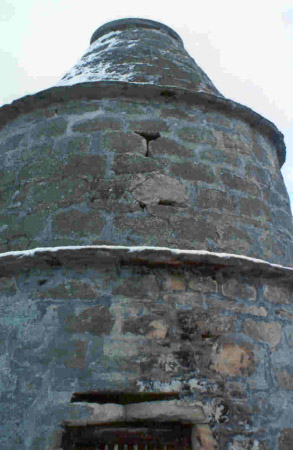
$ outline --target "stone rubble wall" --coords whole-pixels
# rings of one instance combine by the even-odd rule
[[[205,433],[211,429],[217,445],[213,448],[240,450],[290,450],[292,441],[293,385],[292,349],[293,345],[293,288],[290,279],[285,282],[278,276],[267,278],[256,270],[243,274],[240,268],[202,265],[174,269],[167,267],[127,266],[120,264],[87,265],[86,260],[75,267],[61,266],[56,257],[55,266],[44,268],[34,267],[0,278],[1,294],[1,424],[0,448],[27,449],[57,449],[60,436],[60,426],[63,421],[91,421],[94,406],[84,403],[69,403],[74,393],[92,391],[157,392],[178,392],[182,402],[197,409],[202,408],[206,418],[201,430],[203,443]]]
[[[292,219],[288,197],[281,174],[276,150],[269,139],[260,134],[245,122],[228,114],[212,110],[206,105],[171,104],[169,100],[120,99],[76,100],[55,104],[20,116],[6,125],[1,131],[0,146],[0,231],[0,252],[46,246],[108,244],[133,245],[150,245],[197,249],[248,255],[284,265],[292,264]]]

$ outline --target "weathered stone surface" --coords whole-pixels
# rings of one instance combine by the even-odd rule
[[[125,280],[121,280],[121,284],[114,289],[113,293],[116,295],[122,295],[126,297],[151,298],[157,298],[159,292],[159,288],[156,279],[153,275],[147,275],[143,277],[138,275],[134,276]]]
[[[191,157],[192,155],[191,150],[179,144],[175,141],[164,137],[160,137],[159,139],[153,140],[149,142],[149,156],[154,157],[172,157],[176,156],[179,158]]]
[[[266,309],[264,307],[260,306],[260,307],[242,304],[237,303],[233,303],[230,301],[220,301],[216,298],[214,297],[210,297],[205,300],[207,304],[219,309],[228,310],[234,312],[234,313],[247,314],[255,315],[256,316],[267,317],[268,313]]]
[[[114,321],[113,317],[109,311],[109,309],[103,306],[96,306],[87,308],[79,313],[70,315],[65,319],[66,325],[67,330],[72,333],[81,333],[88,332],[92,334],[100,336],[105,334],[109,334],[112,328]]]
[[[264,298],[269,301],[276,304],[289,304],[291,301],[292,293],[289,288],[273,285],[275,284],[265,284],[264,289]]]
[[[134,121],[130,121],[128,125],[129,129],[135,131],[133,132],[148,134],[152,136],[154,134],[166,131],[168,131],[169,128],[166,122],[162,120],[157,119],[155,120],[146,120]]]
[[[205,420],[205,416],[202,407],[185,405],[175,401],[161,401],[159,402],[150,402],[126,405],[125,408],[125,415],[127,420],[145,420],[168,421],[196,423],[201,422]]]
[[[103,136],[102,140],[102,144],[108,151],[112,151],[116,153],[126,153],[137,154],[145,156],[147,152],[147,144],[146,139],[138,134],[129,132],[129,133],[122,132],[116,131],[107,131]]]
[[[282,336],[282,328],[280,324],[276,322],[256,322],[251,319],[246,319],[243,324],[243,331],[249,336],[254,338],[265,342],[274,348],[280,343]]]
[[[75,341],[73,342],[74,346],[74,351],[70,358],[65,362],[65,365],[70,368],[74,368],[81,369],[85,368],[86,355],[87,343],[86,341]]]
[[[185,290],[185,281],[184,274],[168,274],[164,280],[163,279],[163,284],[162,286],[163,290],[170,291],[181,291]]]
[[[277,375],[278,379],[279,386],[283,389],[288,390],[292,390],[293,388],[293,370],[291,374],[289,371],[285,370],[280,370]]]
[[[208,165],[200,164],[196,165],[192,165],[189,163],[174,164],[170,167],[172,172],[175,176],[180,177],[184,180],[190,180],[194,182],[200,182],[213,183],[215,180],[215,176],[212,169]]]
[[[149,176],[138,175],[133,182],[130,190],[136,200],[146,205],[157,204],[167,205],[170,204],[184,205],[188,200],[188,199],[185,187],[181,182],[171,177],[159,173],[155,173]]]
[[[213,363],[212,368],[217,372],[223,375],[235,376],[239,376],[248,375],[254,370],[254,357],[252,351],[242,346],[232,343],[229,342],[221,344],[219,348],[216,348],[213,357]]]
[[[67,123],[65,119],[61,117],[57,117],[59,118],[47,119],[42,121],[33,127],[32,132],[32,138],[38,140],[36,139],[45,138],[49,138],[53,136],[57,136],[62,134],[66,131]]]
[[[204,143],[208,144],[215,145],[217,141],[211,129],[206,129],[202,127],[188,127],[181,129],[178,134],[181,139],[194,143]]]
[[[293,435],[293,428],[287,428],[283,429],[279,437],[279,450],[290,450],[292,449]]]
[[[213,450],[215,449],[217,445],[216,440],[215,440],[211,429],[209,425],[207,424],[200,424],[196,425],[196,434],[197,434],[200,441],[201,445],[200,449],[205,450]]]
[[[195,275],[189,280],[188,285],[188,287],[192,290],[201,292],[205,293],[210,292],[217,292],[217,281],[212,278],[212,277],[208,276],[204,277],[199,275]]]
[[[257,292],[256,293],[256,288],[248,283],[240,279],[239,280],[235,278],[232,278],[228,280],[222,285],[222,290],[224,295],[233,299],[238,297],[245,299],[252,300],[256,300]]]

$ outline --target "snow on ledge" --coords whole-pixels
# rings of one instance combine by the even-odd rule
[[[146,246],[130,246],[108,245],[90,245],[86,246],[70,246],[48,247],[43,247],[19,251],[13,251],[2,253],[0,253],[0,261],[14,256],[17,259],[27,258],[32,258],[36,256],[41,256],[46,253],[71,252],[78,252],[82,250],[106,250],[115,252],[123,251],[127,253],[138,253],[146,251],[155,254],[159,252],[166,252],[174,256],[201,256],[214,257],[231,261],[248,262],[252,264],[260,264],[271,268],[287,270],[291,271],[293,274],[293,268],[271,263],[265,260],[255,258],[236,254],[212,252],[204,250],[197,250],[179,249],[166,247]]]

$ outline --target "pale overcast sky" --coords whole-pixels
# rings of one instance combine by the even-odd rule
[[[11,102],[15,99],[47,88],[55,84],[62,76],[82,56],[89,44],[90,37],[96,29],[107,21],[129,17],[139,17],[160,21],[177,31],[184,41],[185,48],[208,75],[223,95],[248,106],[275,123],[284,135],[287,148],[287,161],[282,171],[293,204],[293,91],[292,87],[293,73],[293,0],[195,0],[175,2],[154,0],[140,2],[136,0],[113,0],[109,1],[87,0],[0,0],[0,35],[1,43],[0,56],[1,66],[0,105]]]

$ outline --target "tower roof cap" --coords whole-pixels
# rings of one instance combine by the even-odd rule
[[[96,30],[91,37],[90,44],[94,42],[103,35],[108,33],[112,31],[128,29],[133,28],[146,28],[161,31],[168,34],[177,41],[183,46],[183,42],[180,36],[172,29],[166,25],[156,21],[146,19],[136,18],[125,18],[127,19],[122,19],[111,21],[103,25]]]

